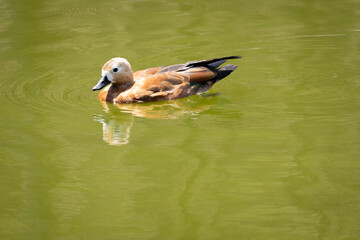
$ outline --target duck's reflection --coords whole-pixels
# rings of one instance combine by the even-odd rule
[[[98,114],[94,116],[94,120],[103,124],[103,140],[110,145],[124,145],[130,143],[130,134],[134,121],[134,117],[139,117],[153,119],[178,119],[182,117],[197,118],[199,113],[209,109],[213,105],[216,100],[215,94],[210,95],[204,95],[164,102],[137,104],[113,104],[102,102],[105,114]]]
[[[130,135],[130,131],[133,124],[133,120],[131,119],[120,119],[109,117],[104,117],[104,115],[95,115],[94,120],[99,122],[102,123],[103,127],[102,129],[103,133],[103,140],[107,143],[111,145],[125,145],[125,144],[129,143]]]

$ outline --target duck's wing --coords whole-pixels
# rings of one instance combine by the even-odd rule
[[[186,64],[179,64],[175,65],[172,65],[157,67],[147,69],[134,72],[134,79],[146,77],[153,75],[155,75],[161,73],[177,71],[180,69],[183,69]]]
[[[227,65],[221,68],[218,67],[227,61],[227,60],[241,58],[241,56],[229,56],[227,57],[217,58],[209,60],[191,61],[184,64],[171,65],[151,68],[135,72],[134,75],[135,80],[139,78],[142,78],[163,73],[172,72],[176,72],[183,73],[190,76],[190,83],[200,83],[208,80],[209,75],[214,77],[214,73],[217,81],[225,77],[237,68],[235,65]]]
[[[208,86],[207,82],[216,76],[215,73],[207,69],[200,67],[194,68],[179,72],[175,71],[171,71],[159,73],[147,76],[137,80],[134,86],[129,90],[121,94],[117,97],[116,102],[141,102],[158,101],[167,100],[185,97],[198,93],[200,85],[204,85]],[[203,84],[190,84],[190,81],[196,81]]]
[[[221,68],[217,68],[228,59],[240,58],[240,56],[232,56],[228,57],[215,59],[190,62],[183,64],[152,68],[134,73],[136,82],[134,86],[129,90],[121,94],[117,97],[116,102],[127,102],[156,101],[167,100],[185,97],[195,94],[204,92],[210,89],[213,84],[231,73],[238,66],[232,65],[227,65]]]

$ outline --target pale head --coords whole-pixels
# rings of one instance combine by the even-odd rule
[[[113,58],[106,62],[102,68],[101,74],[101,78],[97,85],[93,88],[93,91],[102,89],[104,87],[110,83],[119,85],[133,82],[133,74],[129,62],[124,58],[116,57],[118,58]]]

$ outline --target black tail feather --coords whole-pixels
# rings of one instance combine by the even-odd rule
[[[222,67],[217,70],[217,74],[215,78],[211,80],[214,82],[214,84],[220,80],[224,78],[230,74],[236,69],[237,69],[238,66],[230,64],[229,64]]]

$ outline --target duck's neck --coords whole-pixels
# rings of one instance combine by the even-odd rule
[[[128,82],[121,84],[115,84],[113,83],[111,84],[106,97],[106,101],[111,102],[121,93],[129,89],[134,85],[135,81],[130,81],[132,82]]]

